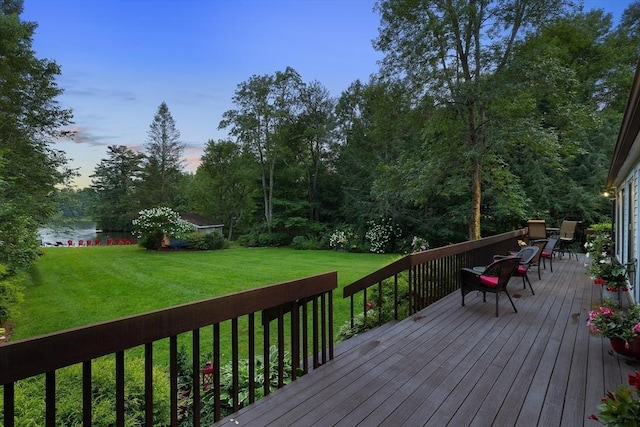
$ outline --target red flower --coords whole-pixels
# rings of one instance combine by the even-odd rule
[[[370,310],[374,308],[374,306],[372,302],[368,301],[366,304],[367,311],[368,310]]]
[[[594,414],[592,414],[587,418],[591,420],[599,421],[598,417]]]
[[[629,374],[629,384],[635,388],[636,390],[640,391],[640,371],[636,370],[634,375]]]
[[[606,281],[605,279],[601,277],[597,277],[594,281],[594,284],[597,285],[602,285],[606,283]]]

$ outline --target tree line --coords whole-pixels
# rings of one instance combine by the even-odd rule
[[[376,6],[382,22],[373,46],[385,54],[378,73],[365,82],[355,81],[336,98],[318,81],[306,82],[294,68],[249,77],[238,85],[233,98],[234,108],[224,113],[218,128],[228,130],[228,139],[208,142],[195,175],[182,173],[179,166],[181,148],[176,127],[165,103],[161,105],[150,130],[146,156],[135,153],[125,147],[109,147],[108,157],[95,169],[93,188],[97,197],[96,216],[102,226],[127,227],[138,209],[164,204],[178,210],[191,210],[224,223],[230,235],[263,233],[316,238],[346,227],[363,237],[373,222],[390,221],[400,227],[405,237],[420,236],[435,245],[471,239],[523,226],[528,218],[541,218],[557,224],[563,219],[578,219],[588,224],[605,220],[611,211],[607,200],[601,196],[637,59],[640,6],[633,2],[614,27],[611,15],[599,10],[584,11],[563,0],[469,2],[388,0]],[[153,133],[158,123],[169,123],[171,132]],[[160,135],[176,136],[168,145]]]
[[[37,58],[31,46],[36,23],[21,21],[22,0],[0,0],[0,259],[3,280],[37,259],[36,229],[62,210],[67,215],[91,214],[104,229],[127,229],[139,210],[157,206],[198,213],[224,223],[229,237],[244,236],[248,240],[287,243],[291,238],[328,242],[337,230],[362,239],[375,225],[392,224],[393,234],[408,239],[417,236],[435,246],[475,238],[523,226],[528,218],[541,218],[557,224],[563,219],[577,219],[589,224],[607,219],[611,207],[601,195],[638,56],[640,4],[630,3],[617,24],[602,9],[587,10],[566,0],[383,0],[375,7],[381,22],[373,47],[383,54],[380,70],[366,81],[356,80],[335,98],[319,81],[307,82],[293,67],[251,77],[237,85],[232,109],[224,113],[218,126],[228,131],[228,139],[208,141],[196,173],[184,173],[183,143],[167,104],[162,102],[153,118],[142,154],[118,145],[111,146],[93,173],[90,189],[58,189],[75,174],[67,166],[65,154],[52,148],[72,120],[72,111],[61,108],[55,99],[64,90],[55,83],[61,69],[53,60]]]

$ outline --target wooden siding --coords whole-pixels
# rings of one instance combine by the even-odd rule
[[[605,392],[627,382],[627,375],[640,367],[636,361],[613,353],[607,340],[589,334],[585,317],[591,305],[600,301],[599,290],[586,275],[582,257],[578,260],[565,258],[554,260],[554,273],[543,269],[541,281],[533,270],[530,276],[536,295],[524,288],[520,278],[513,278],[509,286],[519,313],[514,313],[506,297],[500,298],[500,317],[494,317],[494,295],[488,295],[484,304],[481,294],[469,294],[462,308],[460,293],[456,292],[404,320],[385,325],[337,346],[334,360],[215,425],[288,426],[377,426],[445,426],[597,426],[601,424],[586,418],[593,413]]]

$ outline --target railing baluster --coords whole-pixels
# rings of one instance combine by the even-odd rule
[[[116,390],[115,394],[116,398],[116,425],[119,427],[125,427],[125,380],[124,376],[125,368],[125,362],[124,351],[118,351],[115,355],[115,362],[116,360],[115,368]]]
[[[214,420],[218,422],[221,418],[221,402],[220,398],[221,392],[221,365],[220,342],[220,324],[216,322],[213,326],[213,354],[212,359],[214,372],[213,385],[214,407]]]
[[[255,316],[252,312],[248,316],[248,337],[249,373],[249,402],[251,403],[255,402]]]
[[[318,320],[318,298],[314,297],[312,301],[312,340],[313,362],[313,368],[315,369],[319,366],[318,351],[318,327],[319,329]]]
[[[14,427],[15,423],[14,419],[15,417],[15,404],[14,397],[15,399],[14,390],[14,383],[9,383],[3,386],[3,409],[4,413],[3,418],[4,427]]]
[[[145,421],[147,426],[153,425],[153,411],[154,407],[153,402],[153,343],[146,343],[144,347],[145,380]]]
[[[308,329],[308,300],[305,300],[302,307],[303,314],[302,317],[303,321],[302,336],[302,348],[303,348],[301,357],[303,366],[303,371],[305,374],[309,372],[309,366],[308,362],[309,358],[309,351],[308,344],[309,340]],[[351,301],[352,314],[353,312],[353,298]]]
[[[54,427],[56,424],[56,405],[55,398],[56,400],[55,385],[55,371],[48,371],[45,376],[45,389],[46,397],[45,395],[46,409],[46,417],[45,422],[48,427]]]
[[[200,333],[199,329],[192,330],[192,380],[191,378],[192,385],[193,417],[193,427],[200,427],[200,417],[201,409],[200,388]]]
[[[263,363],[264,373],[263,371],[264,378],[263,391],[265,396],[270,394],[269,378],[270,368],[269,352],[270,342],[270,328],[269,319],[264,318],[267,314],[263,311],[263,317],[262,321],[263,327]]]
[[[278,312],[277,326],[278,356],[277,362],[278,364],[277,368],[278,370],[278,388],[284,387],[284,354],[285,350],[284,333],[284,313],[283,306],[280,306]]]
[[[334,355],[333,339],[334,335],[333,324],[334,320],[333,315],[333,296],[332,291],[328,291],[328,301],[329,307],[328,312],[329,320],[328,318],[329,332],[329,341],[328,345],[329,349],[329,359],[333,361]]]
[[[327,360],[327,338],[326,305],[326,294],[322,293],[320,297],[321,305],[320,310],[321,308],[321,338],[322,364],[326,364]]]
[[[297,380],[297,371],[299,367],[300,363],[300,337],[299,318],[300,314],[298,301],[294,301],[292,304],[292,308],[290,318],[291,349],[291,361],[292,373],[291,371],[292,380]]]
[[[178,422],[178,384],[177,386],[178,378],[178,374],[177,370],[178,360],[177,354],[178,350],[177,345],[177,335],[172,335],[169,339],[169,357],[170,363],[169,367],[170,385],[170,410],[171,426],[177,426]]]
[[[239,347],[238,338],[238,319],[234,317],[231,321],[232,329],[232,356],[233,396],[233,411],[235,412],[239,410],[239,358],[238,351]]]
[[[83,427],[90,427],[92,424],[92,364],[91,360],[83,362],[82,366],[83,374],[82,372],[83,390]]]

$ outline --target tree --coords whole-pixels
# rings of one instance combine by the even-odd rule
[[[217,142],[210,140],[206,147],[196,174],[195,190],[197,195],[194,199],[198,200],[197,211],[206,216],[224,221],[228,231],[228,240],[232,239],[234,227],[245,218],[247,211],[251,210],[253,196],[257,189],[255,183],[255,159],[250,155],[242,150],[240,146],[230,141],[221,140]]]
[[[385,0],[376,7],[381,13],[380,33],[375,42],[376,49],[386,53],[381,65],[384,76],[403,76],[417,93],[427,94],[433,98],[435,106],[448,108],[450,116],[458,125],[455,129],[448,124],[450,131],[446,146],[462,145],[465,156],[457,158],[464,166],[464,174],[470,177],[469,239],[480,239],[483,173],[489,160],[496,158],[495,141],[486,130],[491,118],[488,114],[492,105],[496,101],[494,88],[502,72],[512,58],[515,45],[522,37],[524,32],[538,27],[565,10],[567,2],[563,0],[501,0],[497,1],[479,0]],[[453,152],[461,153],[454,148]]]
[[[32,48],[32,39],[37,24],[20,20],[23,7],[22,0],[0,0],[0,182],[0,203],[1,208],[0,239],[4,242],[0,251],[0,263],[8,264],[7,272],[25,266],[37,258],[36,237],[37,227],[45,222],[55,212],[56,202],[52,196],[55,192],[55,185],[63,182],[73,173],[65,168],[66,160],[62,152],[50,148],[52,142],[65,134],[64,127],[69,124],[72,116],[71,111],[60,108],[55,98],[63,92],[54,81],[60,73],[60,67],[53,61],[37,58]]]
[[[164,239],[173,237],[178,238],[184,238],[194,230],[190,224],[180,218],[178,213],[167,207],[154,207],[156,208],[146,209],[139,212],[139,216],[132,221],[133,229],[133,234],[140,239],[140,244],[147,249],[152,250],[160,250]]]
[[[180,141],[180,133],[177,129],[173,118],[166,103],[162,102],[155,115],[148,132],[148,138],[145,147],[145,157],[143,162],[142,179],[139,188],[138,197],[142,207],[148,207],[161,205],[175,207],[179,199],[179,183],[184,161],[182,157],[186,145]]]
[[[299,113],[299,95],[302,84],[299,74],[293,69],[289,67],[283,72],[277,72],[273,75],[251,76],[247,82],[241,83],[235,93],[233,100],[238,109],[226,111],[219,125],[219,129],[230,127],[230,132],[246,150],[257,158],[260,169],[264,208],[264,219],[270,231],[274,217],[274,192],[276,176],[276,166],[287,150],[287,143],[291,135],[287,132]]]
[[[305,169],[309,207],[309,220],[319,222],[320,218],[320,181],[322,174],[326,167],[333,147],[335,147],[335,128],[336,124],[334,115],[335,103],[328,90],[318,82],[314,81],[303,88],[301,92],[301,101],[302,111],[298,120],[301,131],[301,138],[302,148],[298,154],[299,162]]]
[[[108,157],[101,160],[94,170],[91,186],[96,195],[93,211],[99,227],[106,231],[130,230],[131,220],[136,216],[137,208],[135,189],[140,180],[141,164],[144,156],[129,149],[125,146],[114,146],[108,146]]]

